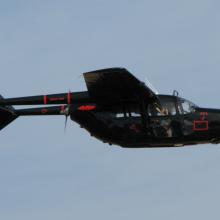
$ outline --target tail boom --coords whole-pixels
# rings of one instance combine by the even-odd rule
[[[69,109],[67,105],[60,105],[62,106],[45,107],[37,108],[33,108],[21,109],[15,110],[16,114],[16,115],[21,116],[41,116],[46,115],[44,116],[51,115],[67,115],[69,111]]]
[[[88,92],[78,92],[74,93],[65,93],[48,95],[40,96],[36,96],[22,97],[5,99],[0,95],[0,130],[4,128],[19,116],[32,116],[61,115],[68,116],[73,113],[77,111],[91,111],[96,110],[97,106],[91,102]],[[14,105],[47,105],[44,107],[31,108],[19,109],[15,109],[11,106]],[[48,106],[51,105],[57,105],[58,106]]]
[[[87,103],[90,99],[88,93],[89,92],[77,92],[73,93],[69,92],[70,93],[65,93],[46,95],[35,96],[23,97],[14,98],[2,99],[0,101],[0,106],[13,105],[49,105],[66,104],[71,105],[69,104],[80,103]]]

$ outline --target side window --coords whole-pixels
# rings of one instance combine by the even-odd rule
[[[123,113],[116,113],[116,118],[128,118],[135,117],[133,118],[137,117],[141,117],[141,114],[136,112],[127,112]]]
[[[160,100],[160,103],[154,103],[150,104],[148,108],[148,112],[149,116],[163,116],[176,115],[177,111],[176,113],[176,108],[174,100],[169,98],[164,98]]]
[[[191,107],[189,102],[183,102],[182,104],[183,112],[184,114],[192,112],[191,111]]]
[[[120,119],[135,118],[139,118],[141,117],[140,108],[139,110],[139,106],[138,104],[134,104],[132,105],[116,106],[116,112],[115,110],[113,114],[116,116],[113,118]]]
[[[168,102],[167,102],[162,105],[164,111],[167,112],[167,115],[176,115],[176,110],[175,103],[172,101]]]
[[[183,114],[187,114],[193,112],[195,107],[196,107],[195,104],[194,104],[191,102],[181,98],[180,100],[181,102],[183,113]]]

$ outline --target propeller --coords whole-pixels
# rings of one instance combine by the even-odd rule
[[[64,132],[66,132],[67,125],[69,114],[70,116],[70,105],[66,106],[66,108],[64,109],[65,121]]]
[[[71,98],[71,91],[69,90],[67,99],[69,100],[67,100],[68,104],[64,110],[64,114],[66,118],[65,117],[65,121],[64,132],[66,132],[66,130],[68,119],[69,114],[70,116],[70,112]]]
[[[68,120],[68,116],[65,116],[65,120],[64,133],[66,133],[66,129]]]

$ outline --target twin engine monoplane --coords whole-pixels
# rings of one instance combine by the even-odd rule
[[[35,96],[12,98],[0,98],[0,129],[2,129],[17,118],[21,116],[50,115],[63,115],[70,118],[88,131],[93,136],[106,143],[117,145],[130,148],[149,147],[176,147],[206,143],[220,143],[220,110],[216,109],[201,108],[189,101],[178,96],[177,91],[172,95],[160,95],[154,92],[152,88],[146,85],[124,68],[111,68],[84,73],[84,78],[89,91],[77,92],[71,92],[58,94]],[[39,105],[42,107],[19,109],[13,107],[22,105]]]

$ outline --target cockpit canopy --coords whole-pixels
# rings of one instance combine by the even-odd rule
[[[163,97],[159,98],[159,100],[161,102],[155,102],[151,104],[149,104],[148,108],[148,112],[149,116],[161,116],[172,115],[176,115],[176,107],[175,100],[171,97]]]
[[[146,104],[145,109],[146,107],[146,117],[152,118],[157,117],[166,117],[180,115],[184,115],[189,114],[194,112],[197,106],[191,102],[185,99],[179,97],[173,96],[162,95],[158,95],[158,101],[155,101],[151,103]],[[111,119],[111,123],[116,124],[120,122],[120,126],[124,123],[126,125],[130,123],[136,123],[140,125],[140,127],[143,122],[143,117],[140,109],[140,105],[138,103],[134,103],[132,104],[113,106],[110,107],[112,108],[104,111],[96,112],[94,113],[99,119],[109,123],[110,118]]]
[[[185,99],[177,97],[169,96],[159,96],[159,102],[156,102],[149,104],[148,109],[148,115],[151,116],[161,116],[176,115],[178,111],[179,114],[187,114],[193,112],[194,112],[196,105],[189,101]]]

